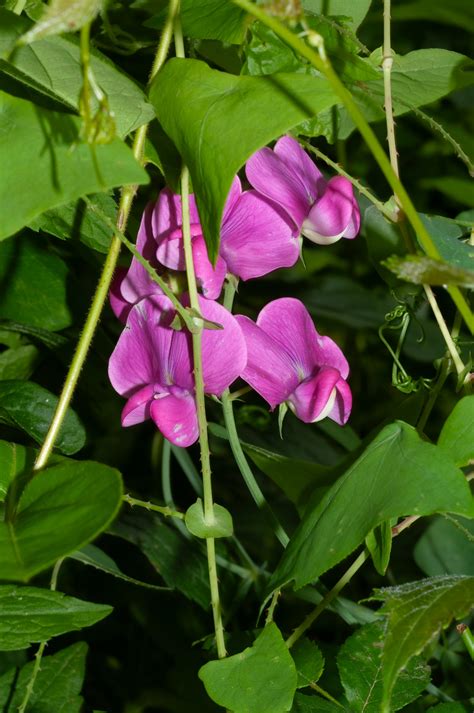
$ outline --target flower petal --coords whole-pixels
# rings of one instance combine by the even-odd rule
[[[193,444],[198,438],[199,433],[196,406],[192,394],[184,394],[180,396],[171,394],[160,394],[157,398],[152,401],[150,408],[150,415],[154,422],[165,438],[175,445],[183,447],[187,447]]]
[[[134,258],[133,258],[127,274],[121,284],[121,293],[123,298],[132,305],[141,299],[151,294],[161,294],[161,290],[157,284],[152,280],[143,266]],[[156,243],[153,235],[152,222],[152,216],[154,209],[154,205],[150,203],[145,207],[137,237],[136,246],[139,253],[155,268],[159,267],[155,256],[156,248]]]
[[[242,373],[247,362],[247,348],[243,333],[236,318],[223,306],[216,302],[200,297],[199,301],[201,313],[205,318],[221,325],[224,329],[204,329],[202,336],[202,352],[204,385],[206,394],[221,395]]]
[[[158,243],[182,226],[182,218],[181,199],[180,195],[173,193],[169,188],[165,188],[160,193],[157,201],[154,207],[152,218],[152,227],[153,233]],[[189,197],[190,217],[191,224],[199,224],[199,218],[194,196],[192,193]]]
[[[292,168],[298,176],[305,189],[308,196],[313,204],[322,193],[323,195],[326,185],[326,180],[316,165],[307,153],[301,146],[298,141],[290,136],[284,136],[276,142],[274,149],[275,154],[284,161],[287,166]]]
[[[349,385],[341,378],[336,385],[336,397],[334,405],[328,416],[330,418],[339,424],[344,425],[347,421],[350,415],[352,407],[352,394]]]
[[[223,214],[223,223],[225,220],[227,214],[231,212],[235,204],[238,200],[242,192],[241,182],[239,177],[236,175],[233,180],[225,204]]]
[[[246,191],[240,197],[232,209],[226,216],[222,226],[220,251],[226,262],[230,272],[245,280],[262,276],[278,268],[293,266],[299,257],[299,247],[297,239],[293,235],[293,227],[290,220],[277,204],[267,199],[256,191]]]
[[[207,249],[204,238],[200,235],[192,239],[192,246],[193,260],[197,279],[201,287],[204,296],[208,299],[213,300],[217,299],[220,295],[222,287],[227,271],[227,265],[223,258],[219,255],[216,263],[215,269],[209,260]]]
[[[182,389],[194,391],[193,361],[192,354],[192,339],[190,334],[185,328],[178,331],[174,330],[172,335],[168,361],[168,366],[164,384],[168,386],[176,385]]]
[[[312,423],[321,420],[332,413],[336,398],[336,385],[340,379],[340,375],[337,369],[329,367],[323,367],[316,375],[305,380],[297,386],[295,390],[289,397],[288,401],[291,409],[299,419],[306,423]]]
[[[169,326],[170,318],[174,313],[171,303],[165,296],[155,296],[143,300],[133,307],[130,313],[125,327],[109,360],[109,377],[113,387],[120,394],[127,397],[132,396],[139,388],[156,383],[164,383],[168,369],[169,352],[174,331]]]
[[[343,176],[336,176],[329,181],[325,192],[321,199],[312,207],[307,218],[304,222],[302,228],[302,234],[313,242],[326,245],[337,241],[342,237],[355,237],[359,226],[357,222],[359,213],[357,204],[354,197],[352,184]]]
[[[185,269],[185,264],[184,247],[182,235],[175,236],[174,234],[161,240],[156,251],[156,257],[159,263],[169,269],[181,271]]]
[[[121,322],[125,323],[132,306],[132,305],[123,298],[121,291],[121,285],[128,272],[126,268],[120,267],[116,269],[109,292],[109,301],[111,308],[115,315]]]
[[[285,401],[298,385],[298,375],[286,352],[271,336],[267,334],[250,319],[238,314],[236,318],[246,341],[248,358],[247,364],[241,374],[242,378],[274,408]]]
[[[144,421],[150,418],[150,405],[154,395],[154,389],[153,385],[149,385],[140,389],[130,397],[122,411],[121,418],[121,422],[123,427],[131,426]]]

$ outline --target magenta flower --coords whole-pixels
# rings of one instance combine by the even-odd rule
[[[295,227],[294,235],[302,234],[313,242],[325,245],[333,243],[342,238],[353,239],[360,229],[360,211],[353,193],[352,184],[343,176],[336,176],[327,181],[313,162],[296,140],[288,136],[284,136],[277,141],[273,150],[267,147],[257,151],[246,163],[246,175],[251,185],[261,193],[281,206],[293,220]]]
[[[236,317],[246,340],[248,357],[247,365],[240,376],[268,402],[273,410],[279,404],[286,403],[296,416],[306,423],[316,422],[328,417],[340,424],[346,423],[350,414],[352,403],[351,391],[346,381],[349,371],[349,366],[342,352],[331,338],[319,335],[308,312],[302,302],[293,298],[283,298],[272,301],[263,308],[255,322],[242,315]]]
[[[198,424],[195,400],[191,335],[186,331],[177,331],[170,326],[176,313],[169,298],[157,295],[142,300],[131,309],[126,325],[110,358],[109,365],[109,377],[113,387],[118,393],[127,398],[127,402],[122,412],[122,426],[130,426],[151,418],[164,436],[175,445],[187,447],[198,439]],[[205,393],[219,396],[240,374],[245,366],[247,357],[245,340],[236,319],[220,304],[200,297],[200,311],[206,319],[219,323],[224,329],[203,331],[202,342],[203,374]]]

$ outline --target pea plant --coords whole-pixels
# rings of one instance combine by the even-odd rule
[[[3,713],[309,713],[472,712],[474,708],[474,640],[469,626],[474,596],[474,509],[470,483],[474,476],[474,397],[472,390],[474,251],[473,60],[468,57],[474,18],[471,0],[442,3],[417,0],[85,0],[0,0],[0,708]]]

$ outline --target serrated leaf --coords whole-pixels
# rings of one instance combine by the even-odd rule
[[[22,47],[12,52],[19,37],[30,29],[31,23],[24,17],[0,8],[0,71],[12,77],[37,92],[44,94],[73,111],[77,111],[80,92],[83,82],[79,45],[74,38],[60,37],[50,37],[26,47]],[[107,97],[110,109],[114,115],[117,133],[121,138],[153,118],[154,113],[143,92],[126,74],[101,53],[91,47],[90,65],[98,84]]]
[[[474,395],[464,397],[457,402],[454,408],[446,420],[441,431],[438,441],[438,446],[451,456],[456,465],[460,466],[464,466],[474,459]]]
[[[472,495],[463,474],[441,449],[422,440],[414,429],[399,420],[382,429],[358,459],[328,491],[316,506],[308,509],[284,553],[269,583],[269,592],[292,580],[296,589],[313,581],[344,558],[363,542],[368,533],[383,521],[411,514],[426,515],[436,512],[453,512],[470,516],[473,509]]]
[[[348,638],[338,653],[337,662],[341,680],[352,713],[379,713],[383,694],[382,663],[384,644],[387,628],[387,622],[383,620],[363,626]],[[398,679],[395,685],[391,707],[391,711],[397,711],[416,699],[430,681],[430,668],[418,657],[411,660]]]
[[[200,538],[213,538],[230,537],[233,533],[233,525],[231,513],[225,507],[215,504],[213,506],[213,516],[211,520],[206,520],[202,501],[199,497],[196,502],[187,509],[185,516],[185,524],[188,530],[194,535]]]
[[[416,544],[413,554],[416,564],[427,576],[433,576],[447,574],[458,574],[474,576],[474,521],[463,518],[451,518],[438,517],[431,523]]]
[[[0,241],[0,283],[4,286],[0,294],[0,319],[14,320],[16,324],[21,323],[31,328],[52,331],[60,330],[72,325],[72,315],[68,303],[68,283],[70,279],[66,263],[46,246],[30,235],[21,235],[14,240]]]
[[[84,601],[58,592],[40,588],[8,585],[0,585],[0,651],[25,649],[32,643],[38,643],[67,632],[78,630],[93,625],[107,616],[113,611],[111,606]]]
[[[49,391],[35,383],[15,380],[0,381],[0,422],[6,423],[25,432],[40,445],[43,441],[53,418],[58,398]],[[86,436],[84,428],[77,415],[73,410],[69,407],[55,444],[55,448],[66,455],[72,455],[78,451],[84,446]]]
[[[235,713],[283,713],[290,711],[297,683],[297,676],[295,666],[284,640],[276,625],[272,623],[264,628],[251,647],[247,648],[239,654],[205,664],[199,671],[199,676],[212,700]]]
[[[418,255],[410,255],[403,257],[394,255],[381,263],[385,267],[396,275],[399,279],[419,285],[424,284],[435,285],[460,285],[466,287],[474,287],[474,271],[463,269],[430,257]]]
[[[441,629],[449,625],[454,617],[459,618],[467,614],[473,606],[474,598],[474,577],[452,576],[441,576],[399,586],[376,590],[372,598],[385,602],[379,614],[387,616],[388,624],[382,659],[384,692],[380,711],[384,713],[390,713],[395,683],[400,673],[414,655],[420,653],[426,645],[436,637]]]
[[[80,695],[85,671],[86,655],[88,650],[87,643],[79,642],[50,656],[43,657],[41,664],[29,702],[27,713],[78,713],[82,710],[83,700]],[[8,702],[10,711],[16,711],[23,701],[26,689],[32,675],[35,662],[32,661],[23,666],[18,675],[16,669],[12,669],[0,677],[0,707],[3,711]]]
[[[80,121],[70,115],[49,111],[24,100],[0,92],[0,147],[2,159],[9,170],[0,172],[0,239],[10,236],[34,219],[40,213],[90,193],[104,191],[116,186],[128,184],[142,184],[148,181],[147,174],[134,158],[130,149],[119,138],[108,144],[93,146],[79,142]],[[34,185],[36,190],[24,191],[24,185]]]
[[[326,79],[294,74],[280,74],[269,77],[236,76],[211,69],[204,63],[196,60],[175,58],[168,61],[152,83],[150,97],[162,126],[178,148],[190,171],[203,230],[211,260],[215,260],[218,254],[220,225],[224,204],[234,176],[252,153],[306,119],[335,104],[337,98]]]
[[[45,7],[41,16],[33,28],[20,38],[19,43],[22,45],[28,44],[48,36],[55,35],[67,32],[75,32],[94,20],[102,7],[104,0],[50,0],[49,4]]]
[[[297,670],[298,677],[297,688],[303,688],[315,683],[320,679],[324,669],[324,658],[320,650],[316,644],[305,637],[301,637],[291,648],[291,654]]]
[[[64,461],[57,465],[44,469],[27,484],[20,497],[15,514],[5,521],[0,522],[0,570],[2,579],[26,581],[32,576],[52,565],[59,559],[80,548],[92,540],[111,523],[122,503],[122,485],[120,475],[116,470],[104,465],[90,461]]]
[[[96,569],[132,584],[155,590],[164,590],[169,591],[170,587],[165,587],[152,584],[138,580],[123,573],[119,568],[113,559],[99,548],[94,545],[89,544],[77,551],[69,555],[69,558],[78,561],[85,565],[91,566]]]

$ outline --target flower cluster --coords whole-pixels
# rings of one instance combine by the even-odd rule
[[[203,296],[199,298],[201,316],[222,328],[203,330],[202,345],[204,389],[206,394],[220,396],[239,376],[268,402],[271,408],[285,403],[301,421],[309,423],[329,417],[342,425],[347,421],[353,403],[347,380],[350,366],[339,348],[331,338],[319,335],[305,306],[295,298],[280,298],[266,305],[255,322],[242,315],[234,316],[218,302],[226,275],[246,280],[262,276],[276,269],[293,266],[299,257],[301,234],[316,243],[329,244],[341,238],[354,238],[359,230],[359,211],[350,182],[339,176],[326,180],[295,139],[285,136],[278,141],[273,150],[265,148],[253,155],[246,164],[246,177],[252,188],[243,191],[239,177],[235,177],[224,208],[219,255],[215,267],[210,263],[194,197],[190,196],[191,242],[196,275]],[[122,413],[122,426],[129,426],[151,418],[164,436],[176,445],[187,447],[198,439],[198,424],[195,400],[191,336],[188,331],[175,329],[175,308],[135,257],[127,271],[118,272],[111,291],[110,301],[115,314],[126,324],[110,359],[109,374],[112,385],[127,401]],[[185,270],[180,197],[165,187],[156,201],[145,208],[137,238],[137,249],[159,274]],[[182,295],[181,302],[187,306],[187,295]]]

